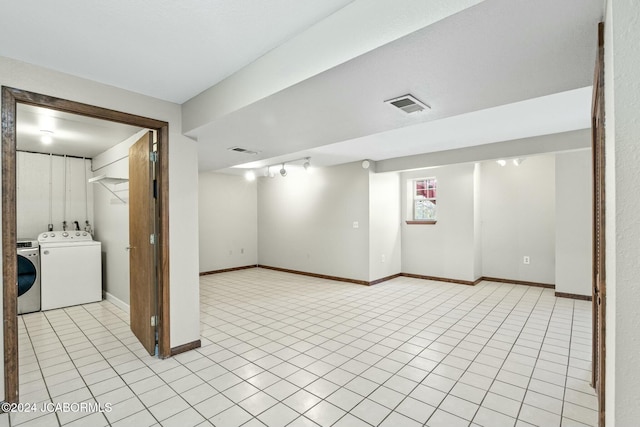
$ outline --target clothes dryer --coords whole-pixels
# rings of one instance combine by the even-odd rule
[[[30,239],[18,238],[17,245],[17,278],[18,296],[17,313],[21,314],[40,311],[41,307],[41,285],[39,245],[37,239]]]

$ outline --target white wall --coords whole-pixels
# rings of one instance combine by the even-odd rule
[[[129,203],[124,203],[99,184],[92,184],[95,189],[94,199],[95,203],[94,239],[102,242],[103,269],[103,288],[107,294],[107,298],[127,311],[130,300],[129,253],[126,249],[129,244]],[[142,130],[124,141],[96,156],[92,160],[93,176],[105,175],[109,177],[128,179],[129,175],[128,149],[148,130]],[[115,185],[106,185],[123,200],[128,201],[128,182]]]
[[[74,221],[78,221],[83,230],[86,218],[93,223],[93,188],[87,184],[87,178],[91,178],[90,160],[62,156],[24,152],[18,152],[16,164],[17,202],[17,237],[35,238],[42,232],[47,231],[47,227],[50,222],[50,215],[55,230],[62,230],[62,221],[66,219],[68,229],[72,229]],[[64,175],[66,170],[66,189]],[[52,173],[50,181],[50,170]]]
[[[476,280],[474,236],[474,164],[461,164],[413,171],[401,174],[402,196],[402,272],[413,274],[469,281]],[[406,224],[404,220],[411,219],[411,191],[408,187],[407,180],[432,176],[437,178],[437,223],[433,225],[420,225]]]
[[[198,184],[197,147],[191,140],[172,133],[170,137],[169,152],[169,175],[170,179],[169,192],[170,274],[170,288],[171,348],[200,339],[199,271],[198,258]]]
[[[301,169],[290,169],[288,177],[258,178],[258,263],[263,265],[365,281],[369,280],[369,171],[363,169],[358,162],[325,168],[314,168],[313,173],[307,174]],[[358,228],[353,228],[353,222],[358,222]]]
[[[530,156],[518,167],[509,162],[503,167],[492,161],[483,163],[481,171],[482,248],[483,276],[551,284],[555,283],[555,164],[554,155]],[[523,256],[529,256],[531,261],[528,266],[523,263]]]
[[[640,416],[640,371],[638,367],[640,348],[640,339],[638,333],[640,326],[640,288],[638,284],[640,252],[640,225],[637,218],[640,207],[640,169],[637,164],[640,157],[640,124],[637,118],[640,107],[640,89],[638,75],[640,68],[640,53],[637,48],[640,37],[640,10],[636,0],[608,0],[605,23],[606,180],[606,277],[607,282],[606,325],[606,426],[636,425]]]
[[[556,292],[590,296],[592,291],[592,168],[591,150],[582,150],[577,152],[557,153],[555,163],[556,185],[556,236],[555,247],[556,265],[555,278]]]
[[[166,121],[169,123],[169,165],[170,193],[169,198],[170,258],[170,291],[171,313],[170,326],[172,347],[187,343],[199,338],[199,309],[197,201],[197,154],[194,142],[180,134],[181,124],[181,111],[179,105],[138,94],[110,86],[6,58],[0,57],[0,84],[52,96]]]
[[[480,163],[476,163],[474,168],[473,183],[473,203],[474,231],[474,276],[476,279],[483,276],[483,272],[482,235],[482,214],[481,205],[482,189],[481,176],[482,166]]]
[[[619,401],[617,394],[618,379],[628,393],[630,388],[622,376],[630,373],[629,368],[617,363],[618,328],[617,319],[619,310],[621,315],[625,315],[624,303],[618,304],[617,297],[618,293],[616,272],[617,262],[617,241],[616,237],[617,219],[616,195],[618,184],[616,180],[616,158],[618,145],[616,141],[616,115],[614,99],[621,87],[615,88],[614,71],[614,58],[621,52],[614,52],[615,49],[629,50],[628,42],[614,42],[614,27],[627,24],[622,21],[619,25],[619,20],[624,18],[616,17],[614,23],[613,8],[614,0],[606,0],[606,5],[604,29],[604,60],[605,112],[606,116],[605,131],[605,238],[607,237],[605,252],[606,295],[606,333],[605,340],[606,348],[605,371],[605,425],[615,425],[616,419],[628,416],[623,405],[625,392],[624,391]],[[621,121],[625,123],[625,113],[620,111]],[[623,148],[629,149],[628,141],[624,146],[621,142],[621,155]],[[636,385],[640,380],[635,379]],[[616,9],[620,6],[616,2]],[[634,354],[638,354],[637,348]]]
[[[369,248],[370,257],[369,262],[369,282],[393,275],[401,272],[401,242],[400,175],[396,173],[388,173],[382,174],[370,173],[369,186],[369,215],[370,219]]]
[[[248,182],[244,177],[239,176],[205,172],[199,174],[199,231],[200,235],[199,246],[199,266],[200,272],[204,272],[258,264],[257,248],[258,244],[257,187],[257,181]]]

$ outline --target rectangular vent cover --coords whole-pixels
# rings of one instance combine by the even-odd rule
[[[423,111],[430,108],[430,107],[411,95],[408,94],[403,96],[395,98],[385,101],[387,103],[403,111],[408,114],[411,114]]]
[[[228,150],[233,151],[244,154],[253,155],[258,154],[258,152],[254,151],[239,147],[230,147],[232,148],[228,148]]]

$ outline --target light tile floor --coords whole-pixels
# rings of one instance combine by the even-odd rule
[[[483,282],[474,287],[399,277],[371,288],[260,269],[253,269],[201,277],[201,302],[202,348],[163,361],[148,356],[130,332],[127,313],[106,302],[19,316],[20,401],[34,403],[87,402],[113,405],[111,412],[11,413],[11,426],[211,426],[223,427],[378,426],[404,427],[421,426],[596,426],[596,398],[589,384],[591,345],[590,302],[556,298],[551,290],[517,285]],[[0,426],[10,424],[4,414]]]

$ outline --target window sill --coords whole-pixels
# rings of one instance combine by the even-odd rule
[[[411,225],[433,225],[437,223],[437,221],[435,220],[425,220],[427,221],[421,220],[408,220],[407,219],[406,224]]]

